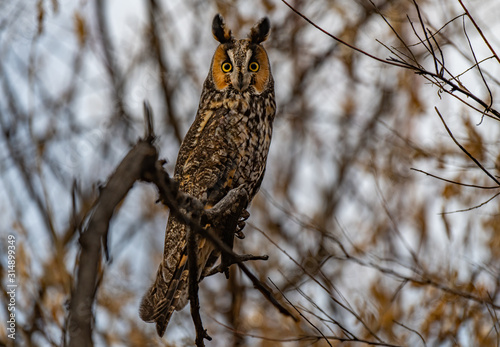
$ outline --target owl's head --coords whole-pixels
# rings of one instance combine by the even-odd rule
[[[212,32],[214,37],[220,44],[217,48],[214,55],[210,72],[215,88],[219,90],[232,89],[236,92],[239,93],[249,90],[257,94],[264,92],[272,81],[270,66],[267,54],[261,43],[267,39],[270,31],[270,23],[267,17],[262,19],[252,27],[247,39],[236,40],[233,36],[231,30],[227,28],[221,15],[217,14],[214,18],[212,26]]]

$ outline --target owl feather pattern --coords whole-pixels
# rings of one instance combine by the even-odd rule
[[[242,187],[247,191],[250,202],[258,190],[264,174],[272,133],[272,126],[276,110],[273,79],[267,54],[261,43],[267,39],[270,29],[269,19],[264,18],[252,27],[247,39],[236,40],[225,24],[221,15],[215,15],[212,26],[213,37],[220,43],[214,54],[208,76],[204,83],[197,115],[182,143],[176,164],[174,178],[179,184],[180,190],[197,198],[205,203],[205,208],[210,208],[226,196],[231,189]],[[187,290],[188,274],[186,241],[187,227],[177,216],[170,215],[167,225],[165,239],[164,257],[158,268],[155,282],[143,297],[139,312],[142,319],[147,322],[155,322],[158,335],[163,336],[173,311],[182,309],[188,301]],[[203,238],[197,238],[197,255],[198,281],[213,266],[219,255],[219,251],[208,241]],[[222,237],[220,230],[217,236]]]

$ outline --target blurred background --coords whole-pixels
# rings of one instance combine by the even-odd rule
[[[495,0],[463,0],[471,16],[454,0],[398,0],[294,0],[289,3],[326,31],[383,60],[397,56],[436,76],[389,65],[347,48],[304,21],[280,0],[172,1],[65,0],[5,1],[0,3],[0,254],[7,254],[9,234],[16,237],[16,346],[64,346],[70,298],[79,254],[78,238],[101,186],[144,131],[142,104],[145,99],[151,104],[161,157],[167,160],[166,170],[172,174],[179,146],[196,113],[204,79],[217,43],[210,32],[213,16],[220,12],[237,37],[245,37],[250,27],[263,16],[269,16],[273,28],[266,44],[274,76],[278,109],[265,180],[251,207],[244,240],[234,242],[237,253],[269,254],[269,260],[246,263],[300,319],[298,323],[279,314],[233,265],[229,281],[221,274],[204,279],[200,287],[201,313],[205,327],[213,339],[207,346],[361,346],[500,346],[500,208],[498,170],[500,163],[499,120],[469,95],[498,110],[500,62],[493,52],[500,52],[500,7]],[[110,261],[102,260],[92,336],[96,346],[192,346],[195,334],[188,308],[174,314],[163,339],[157,338],[154,326],[139,320],[138,302],[154,278],[161,257],[168,210],[158,203],[154,186],[137,182],[114,216],[109,232]],[[7,256],[1,256],[0,345],[13,345],[7,334]],[[454,142],[434,108],[438,109],[455,139],[491,174],[480,169]],[[450,81],[471,95],[455,91],[444,80]]]

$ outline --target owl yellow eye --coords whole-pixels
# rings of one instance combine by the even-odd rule
[[[221,66],[222,71],[226,73],[231,71],[232,69],[232,64],[228,62],[224,62]]]
[[[256,62],[251,62],[249,65],[249,70],[253,72],[257,72],[259,69],[259,64]]]

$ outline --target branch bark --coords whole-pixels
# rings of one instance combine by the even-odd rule
[[[97,289],[98,267],[101,256],[101,241],[105,244],[110,222],[117,206],[125,197],[136,181],[142,178],[145,169],[154,165],[158,157],[157,149],[150,142],[140,140],[126,156],[119,165],[108,181],[106,185],[101,191],[88,222],[87,227],[80,237],[81,250],[78,264],[79,264],[76,283],[71,299],[69,317],[69,347],[86,347],[93,346],[91,331],[93,319],[92,308]]]

